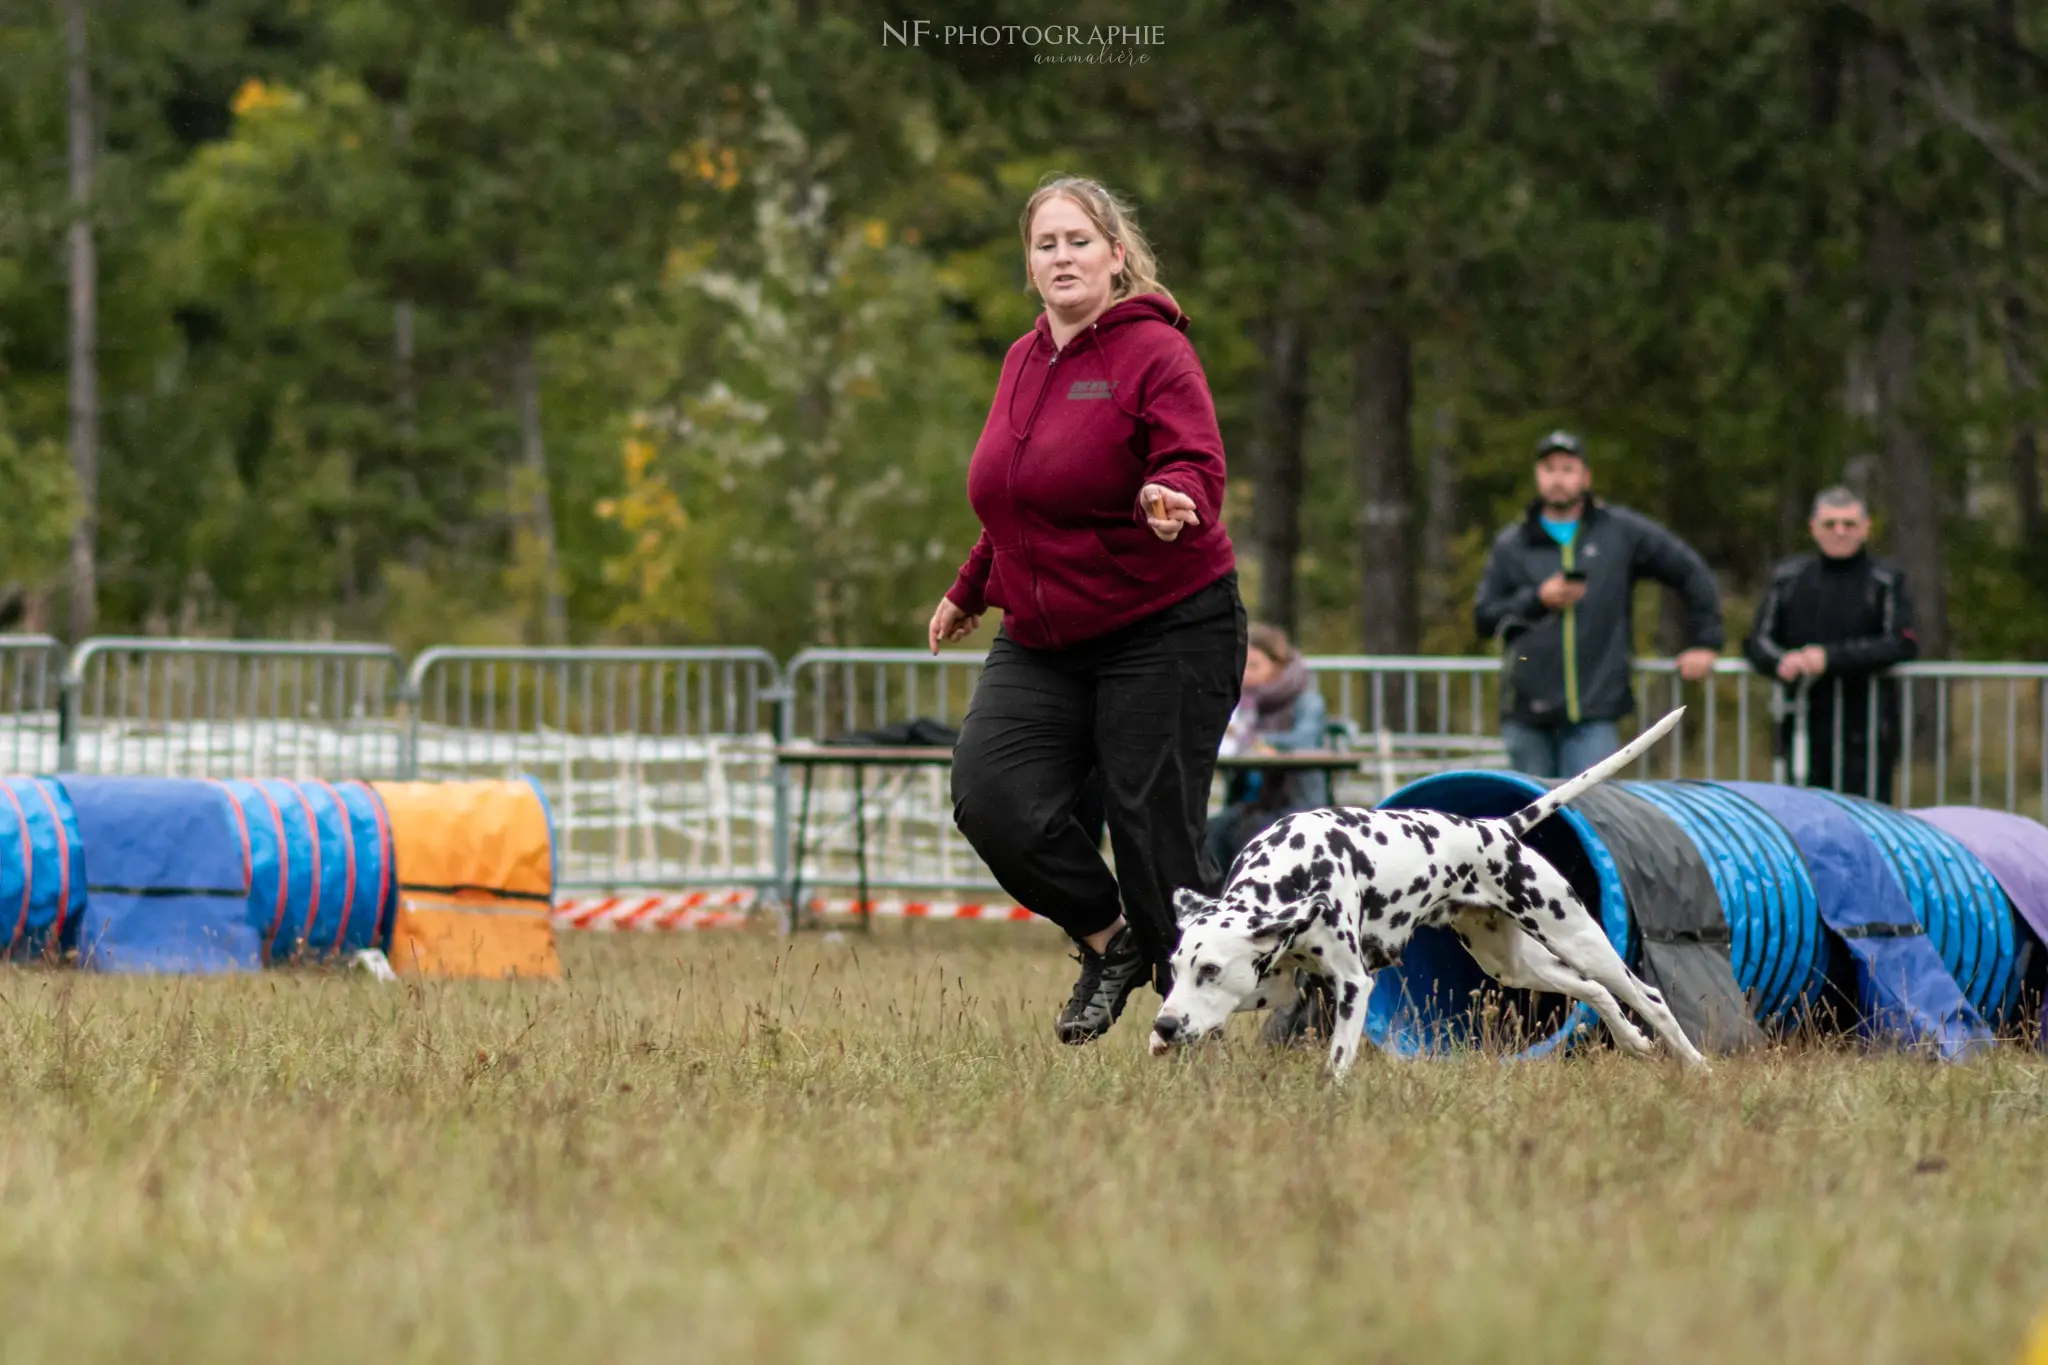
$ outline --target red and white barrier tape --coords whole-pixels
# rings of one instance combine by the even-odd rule
[[[592,898],[566,898],[556,901],[553,917],[558,928],[592,929],[606,931],[687,929],[733,927],[746,923],[745,907],[754,895],[746,889],[678,894],[637,894]]]
[[[587,898],[573,897],[557,900],[553,918],[558,928],[609,931],[633,930],[650,931],[738,927],[749,920],[745,909],[756,893],[743,889],[665,894],[634,894]],[[910,900],[869,900],[868,911],[875,916],[919,919],[1015,922],[1035,919],[1029,910],[1011,904]],[[807,903],[813,913],[844,916],[857,915],[860,905],[854,898],[814,898]]]
[[[869,900],[869,912],[878,916],[926,919],[1019,922],[1037,918],[1023,907],[1003,903],[992,904],[933,901]],[[859,913],[859,902],[853,898],[823,900],[812,900],[809,904],[812,911],[829,914],[852,915]]]
[[[556,929],[732,929],[749,922],[746,908],[754,898],[753,890],[696,890],[667,894],[626,894],[622,896],[566,896],[554,903]],[[1037,917],[1019,905],[988,905],[970,900],[868,900],[868,913],[894,919],[976,919],[980,921],[1024,921]],[[861,903],[850,896],[839,898],[813,898],[809,904],[812,915],[859,915]]]

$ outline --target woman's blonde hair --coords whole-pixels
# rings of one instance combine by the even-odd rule
[[[1030,274],[1031,224],[1037,210],[1051,198],[1065,196],[1077,205],[1106,240],[1123,245],[1125,256],[1124,267],[1112,278],[1112,302],[1148,292],[1169,295],[1157,277],[1157,265],[1151,246],[1134,219],[1131,209],[1098,181],[1083,177],[1057,175],[1047,177],[1026,203],[1019,224],[1027,265],[1027,292],[1036,290]]]

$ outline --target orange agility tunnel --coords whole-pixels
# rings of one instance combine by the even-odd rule
[[[538,786],[528,780],[372,783],[388,811],[401,887],[388,957],[399,974],[457,977],[560,977],[561,971],[551,913],[554,890],[554,861],[548,809]]]

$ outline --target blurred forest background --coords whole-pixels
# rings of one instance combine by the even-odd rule
[[[1096,174],[1135,200],[1209,372],[1233,463],[1230,516],[1253,608],[1323,650],[1474,652],[1468,598],[1490,537],[1528,496],[1531,443],[1556,424],[1585,437],[1602,491],[1673,525],[1716,566],[1738,629],[1773,560],[1801,547],[1811,493],[1844,477],[1871,495],[1882,547],[1912,573],[1930,654],[2048,657],[2048,530],[2039,435],[2048,418],[2048,9],[2036,0],[1352,0],[1348,3],[986,4],[958,13],[788,0],[5,0],[0,18],[0,620],[70,636],[119,630],[428,642],[911,644],[976,532],[962,479],[1007,344],[1031,322],[1014,216],[1047,171]],[[942,24],[1162,25],[1142,64],[1045,64],[1046,47],[942,43]],[[885,43],[885,23],[930,19],[922,44]]]

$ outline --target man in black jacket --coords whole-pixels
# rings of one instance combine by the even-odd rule
[[[1817,496],[1809,526],[1819,552],[1799,555],[1778,565],[1747,642],[1745,653],[1758,671],[1779,681],[1790,693],[1795,707],[1781,724],[1780,751],[1791,756],[1795,782],[1890,801],[1898,755],[1898,684],[1879,678],[1884,669],[1917,656],[1912,607],[1903,571],[1865,552],[1869,523],[1863,501],[1849,489],[1836,486]],[[1806,719],[1804,755],[1798,753],[1797,717],[1802,694]],[[1870,751],[1873,730],[1877,740],[1877,763],[1871,772]]]
[[[1649,578],[1679,589],[1686,603],[1689,646],[1676,657],[1680,676],[1691,682],[1708,676],[1723,638],[1716,584],[1702,557],[1660,524],[1626,509],[1607,505],[1591,495],[1591,471],[1578,438],[1560,430],[1544,437],[1535,450],[1538,497],[1523,520],[1501,531],[1491,550],[1474,608],[1478,633],[1504,641],[1503,732],[1513,766],[1534,776],[1570,777],[1615,751],[1620,743],[1616,721],[1631,711],[1632,587]]]

